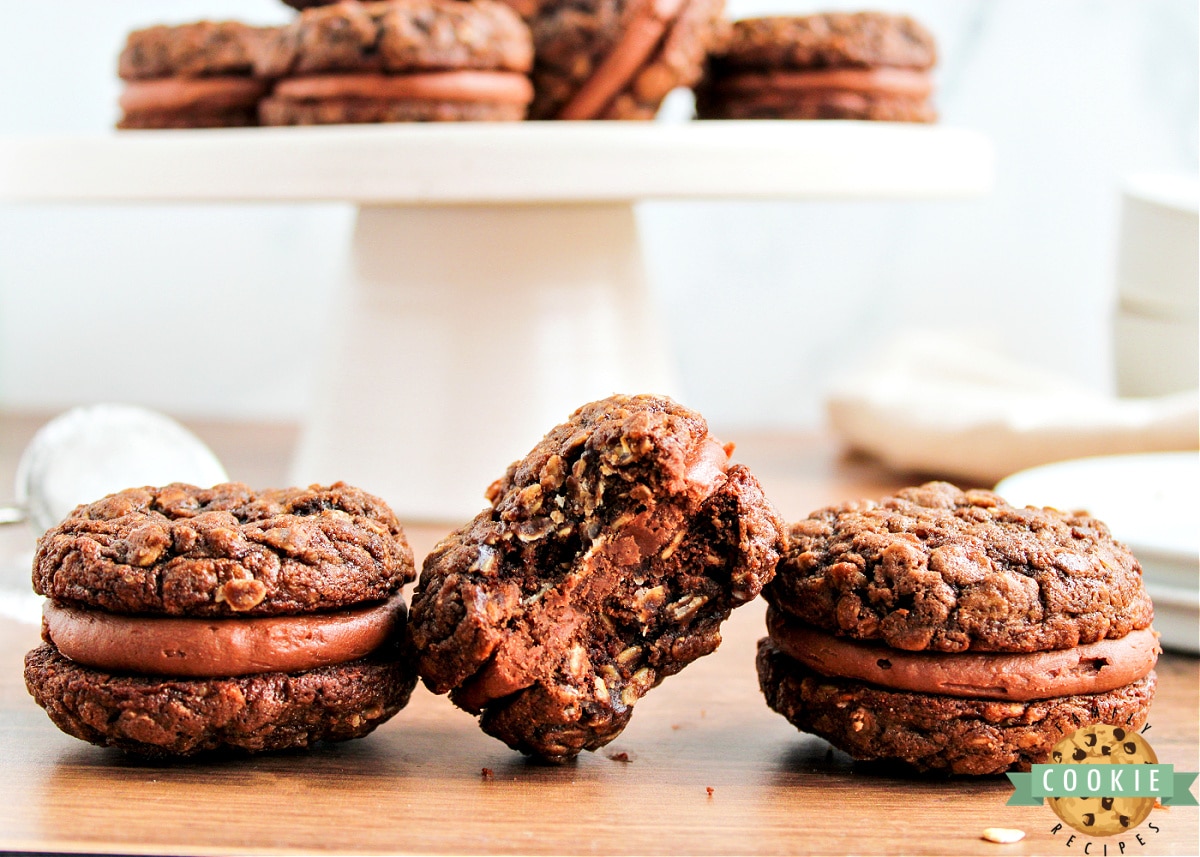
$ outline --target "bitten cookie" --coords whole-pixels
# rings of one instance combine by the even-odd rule
[[[119,58],[118,74],[126,83],[119,101],[123,114],[117,125],[123,129],[198,128],[257,125],[258,104],[269,88],[267,83],[253,76],[253,63],[263,41],[274,33],[273,28],[258,28],[232,21],[220,22],[205,21],[177,26],[156,26],[130,33]]]
[[[183,756],[223,748],[252,751],[300,748],[321,741],[363,737],[404,707],[417,680],[413,660],[403,647],[406,610],[400,588],[415,577],[412,554],[394,514],[381,500],[347,485],[256,492],[234,482],[204,489],[182,484],[127,490],[81,507],[39,539],[33,570],[34,590],[48,597],[43,613],[43,644],[25,657],[26,688],[63,731],[87,741],[146,755]]]
[[[636,702],[651,688],[720,644],[720,626],[733,608],[754,598],[772,575],[780,551],[782,523],[746,466],[729,463],[729,449],[712,438],[701,415],[656,396],[616,396],[580,407],[487,491],[492,506],[442,541],[426,559],[414,598],[410,629],[424,684],[480,718],[482,730],[524,753],[559,762],[609,743],[626,726]]]
[[[697,111],[700,118],[723,119],[853,119],[916,122],[934,122],[937,116],[929,101],[932,89],[929,71],[936,62],[936,45],[931,33],[909,17],[875,12],[829,13],[800,17],[769,17],[735,21],[726,47],[713,55],[704,82],[697,89]]]
[[[820,735],[858,759],[899,760],[920,769],[977,775],[1027,769],[1046,758],[1055,744],[1078,728],[1101,722],[1135,731],[1145,722],[1154,691],[1158,643],[1151,626],[1153,611],[1136,558],[1097,519],[1050,509],[1014,508],[989,491],[962,491],[946,483],[930,483],[876,502],[864,501],[826,508],[791,526],[789,547],[766,591],[769,636],[759,643],[758,672],[767,703],[799,728]]]
[[[260,76],[279,79],[271,93],[261,104],[260,117],[263,125],[299,125],[409,121],[522,120],[534,93],[527,74],[532,65],[532,43],[528,28],[511,9],[495,0],[391,0],[363,3],[350,1],[307,9],[268,42],[256,67]]]
[[[531,119],[652,119],[670,90],[693,85],[700,78],[707,53],[719,44],[728,26],[723,18],[724,0],[542,0],[509,0],[510,4],[524,15],[532,30],[537,54],[533,74],[536,95],[530,110]]]

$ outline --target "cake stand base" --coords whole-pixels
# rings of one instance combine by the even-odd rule
[[[632,204],[361,206],[354,235],[351,271],[340,299],[292,473],[295,484],[338,480],[369,487],[406,519],[461,520],[480,511],[487,486],[580,404],[618,392],[676,392],[666,339],[648,297]]]

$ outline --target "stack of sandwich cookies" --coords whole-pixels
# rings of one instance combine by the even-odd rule
[[[1135,731],[1145,723],[1154,691],[1157,638],[1151,627],[1153,608],[1143,586],[1138,562],[1097,519],[1050,509],[1014,508],[989,491],[961,491],[945,483],[930,483],[877,502],[859,502],[824,509],[791,527],[788,550],[767,590],[769,636],[758,643],[759,682],[769,705],[800,729],[818,734],[857,759],[900,761],[919,769],[978,775],[1025,769],[1046,759],[1057,742],[1082,727],[1102,722]]]
[[[268,42],[256,67],[260,75],[278,80],[269,97],[263,101],[259,112],[263,125],[297,125],[410,121],[522,120],[534,93],[527,74],[532,65],[532,43],[528,28],[510,8],[494,0],[388,0],[384,2],[345,2],[307,9]]]
[[[343,740],[364,736],[404,707],[416,682],[414,663],[402,646],[407,612],[400,589],[415,577],[412,555],[395,516],[380,499],[340,483],[327,487],[256,492],[234,483],[203,490],[183,484],[127,490],[79,508],[40,539],[33,570],[34,590],[49,598],[44,609],[43,644],[25,657],[27,689],[62,730],[83,740],[148,755],[181,756],[223,748],[256,751],[305,747],[320,740]]]
[[[556,763],[607,744],[626,726],[636,702],[651,688],[720,644],[720,626],[733,608],[754,598],[772,575],[781,549],[782,523],[749,470],[728,460],[730,450],[711,437],[702,416],[660,396],[617,396],[581,407],[488,489],[491,507],[442,541],[426,559],[414,598],[410,628],[424,683],[465,710],[481,715],[482,730],[522,752]]]
[[[117,127],[125,129],[150,129],[222,127],[257,125],[258,103],[268,91],[270,85],[254,76],[253,67],[261,43],[275,32],[269,28],[258,28],[237,22],[197,22],[178,26],[156,26],[130,33],[119,59],[118,73],[126,83],[119,102],[123,112]]]
[[[540,3],[509,0],[530,23],[536,48],[536,61],[533,74],[536,96],[529,113],[532,119],[652,119],[666,95],[676,87],[693,85],[700,78],[707,53],[719,44],[727,26],[722,16],[725,0],[546,0]]]
[[[936,45],[931,33],[909,17],[875,12],[830,13],[799,17],[771,17],[734,21],[727,46],[713,55],[704,83],[697,89],[697,109],[700,119],[850,119],[916,122],[934,122],[937,116],[929,101],[932,90],[930,71],[936,61]]]

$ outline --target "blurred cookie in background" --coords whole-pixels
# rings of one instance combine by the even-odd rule
[[[348,2],[308,9],[267,42],[256,67],[259,75],[277,80],[274,89],[261,106],[260,115],[263,125],[299,125],[409,121],[522,120],[534,93],[527,74],[532,65],[532,43],[528,28],[510,8],[493,0],[392,0],[368,3]]]
[[[728,25],[723,16],[724,0],[545,0],[509,0],[531,26],[536,50],[533,78],[536,95],[530,110],[530,119],[653,119],[666,95],[676,87],[689,87],[699,81],[707,55],[721,44]]]
[[[735,21],[726,47],[712,56],[704,82],[697,89],[697,114],[702,119],[844,119],[930,123],[937,119],[930,98],[933,88],[929,72],[937,61],[936,42],[928,30],[907,16],[875,12],[827,13],[800,17],[776,16]]]
[[[158,25],[130,33],[118,61],[118,72],[125,85],[119,103],[123,113],[117,127],[127,129],[232,127],[258,124],[258,105],[270,86],[253,75],[255,58],[264,40],[276,32],[275,28],[261,28],[234,21],[213,22],[205,21],[173,26]]]

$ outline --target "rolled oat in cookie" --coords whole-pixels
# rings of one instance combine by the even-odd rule
[[[721,623],[733,608],[754,598],[772,575],[782,546],[782,522],[746,466],[729,463],[729,450],[710,436],[704,418],[664,397],[616,396],[584,406],[549,434],[487,491],[492,506],[442,541],[426,559],[412,605],[411,638],[419,654],[418,669],[427,686],[481,717],[481,728],[520,752],[559,762],[607,744],[624,728],[638,699],[666,677],[719,646]]]

